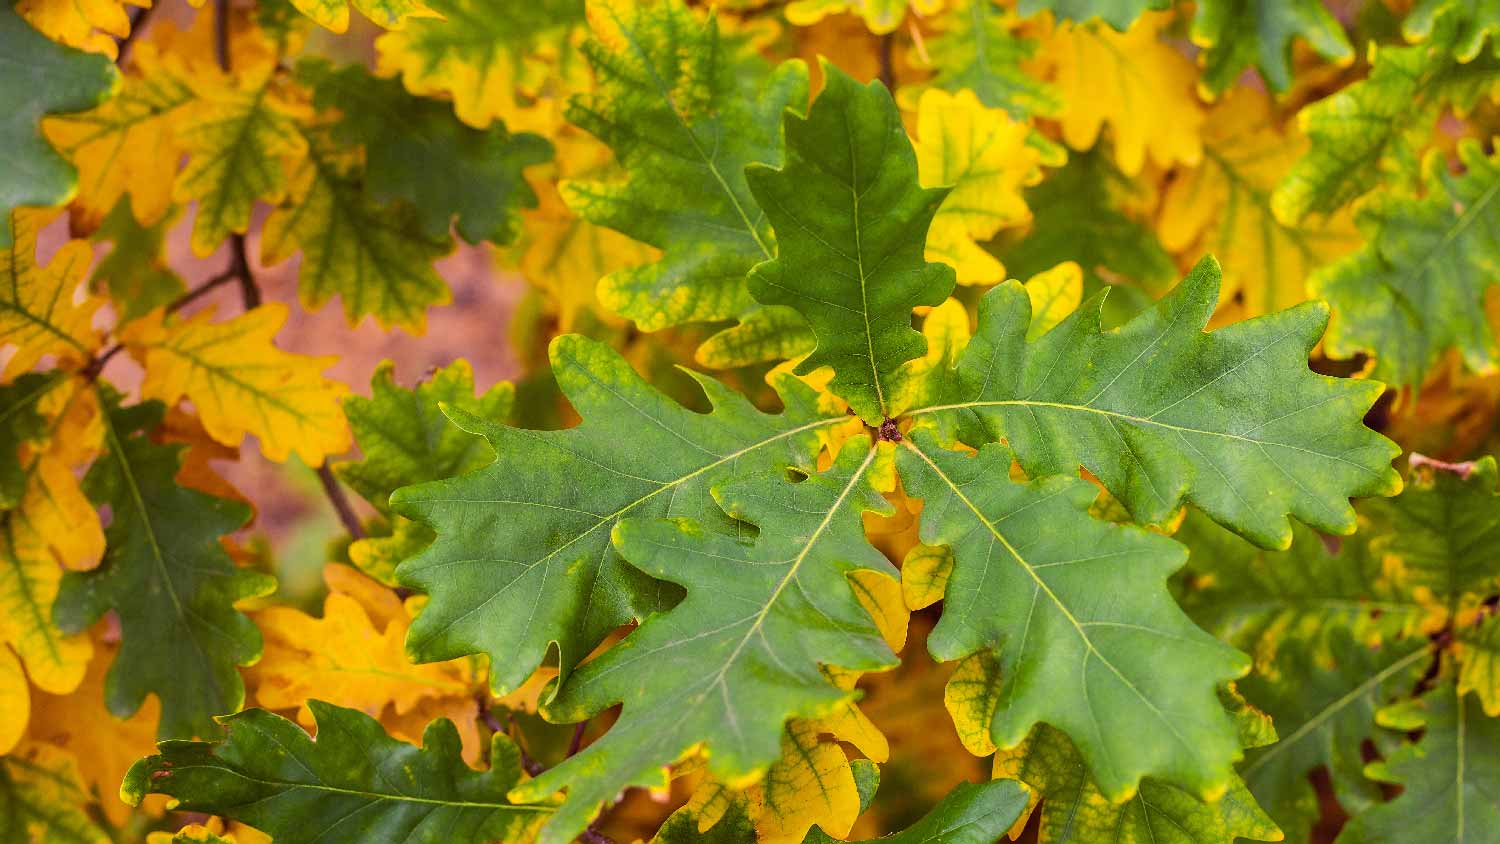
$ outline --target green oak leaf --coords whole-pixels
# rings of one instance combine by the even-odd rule
[[[912,327],[912,308],[942,304],[957,281],[952,267],[924,259],[928,227],[948,190],[920,188],[915,154],[891,95],[877,81],[863,86],[825,60],[825,86],[805,118],[789,112],[786,118],[787,161],[784,166],[752,165],[745,172],[750,188],[778,236],[779,257],[757,265],[750,274],[750,290],[761,303],[791,307],[810,323],[817,345],[795,370],[804,374],[824,365],[834,367],[831,387],[867,424],[878,424],[891,414],[889,389],[904,364],[926,352],[926,339]]]
[[[298,77],[313,87],[316,106],[338,108],[344,115],[335,132],[338,138],[364,146],[366,154],[365,188],[377,201],[407,200],[417,212],[424,235],[435,240],[445,237],[452,225],[469,244],[487,240],[500,244],[509,243],[519,232],[521,209],[537,207],[537,197],[522,175],[525,168],[552,160],[553,147],[544,137],[529,133],[512,134],[499,122],[482,131],[458,122],[449,103],[408,94],[399,81],[376,78],[358,64],[337,69],[323,60],[309,60],[298,65]]]
[[[1494,457],[1486,457],[1472,464],[1466,476],[1443,470],[1414,470],[1409,488],[1398,498],[1368,501],[1363,510],[1368,519],[1372,555],[1400,562],[1399,584],[1405,592],[1425,591],[1431,601],[1455,613],[1465,602],[1465,596],[1483,597],[1500,589],[1500,499],[1497,495],[1497,469]]]
[[[1269,88],[1277,93],[1286,91],[1292,82],[1292,39],[1301,37],[1322,58],[1336,62],[1348,62],[1355,56],[1341,24],[1319,0],[1204,0],[1198,7],[1191,29],[1193,42],[1206,48],[1200,60],[1204,69],[1200,85],[1216,94],[1232,86],[1247,67],[1256,67]]]
[[[273,837],[277,844],[311,844],[330,840],[380,842],[384,844],[479,844],[496,841],[522,841],[553,812],[551,805],[516,806],[504,796],[521,778],[519,749],[501,733],[492,738],[489,770],[475,771],[463,762],[458,731],[446,718],[428,724],[421,748],[390,738],[377,720],[358,711],[314,700],[307,702],[318,724],[316,741],[294,722],[258,708],[221,718],[228,731],[222,742],[162,741],[158,754],[138,761],[127,774],[120,793],[124,801],[137,806],[147,794],[168,794],[179,810],[217,815],[249,824]]]
[[[133,320],[171,303],[185,292],[185,284],[179,275],[168,266],[165,245],[166,235],[178,221],[178,214],[170,212],[152,226],[141,226],[132,212],[129,199],[122,198],[104,219],[91,237],[94,242],[109,242],[113,247],[98,263],[90,277],[90,287],[106,290],[114,307],[119,310],[121,322]]]
[[[509,420],[515,400],[515,387],[504,381],[476,397],[469,362],[461,359],[431,373],[410,390],[395,385],[393,361],[380,363],[371,379],[371,398],[349,396],[343,407],[363,456],[360,460],[334,464],[335,474],[376,508],[386,519],[368,528],[366,537],[351,542],[348,552],[351,561],[368,574],[389,585],[396,585],[395,569],[402,560],[415,555],[433,541],[434,533],[427,527],[391,513],[388,497],[399,487],[458,476],[492,462],[495,454],[486,440],[454,425],[444,414],[444,407],[452,407],[494,424]]]
[[[1194,626],[1165,589],[1167,578],[1186,558],[1183,548],[1168,538],[1094,519],[1087,512],[1098,489],[1075,476],[1053,475],[1022,484],[1009,480],[1012,452],[997,442],[983,446],[976,457],[938,447],[928,432],[914,428],[898,452],[898,467],[906,493],[924,501],[920,538],[928,546],[950,546],[954,559],[941,618],[929,637],[928,649],[939,660],[955,660],[986,649],[995,650],[1006,683],[989,729],[997,747],[1014,747],[1042,720],[1067,732],[1079,747],[1103,793],[1116,801],[1132,794],[1143,777],[1152,776],[1210,796],[1230,784],[1232,762],[1241,754],[1234,728],[1215,695],[1216,687],[1249,671],[1249,660]]]
[[[28,472],[20,457],[19,450],[23,444],[44,438],[47,432],[46,420],[38,411],[37,402],[58,384],[59,378],[56,374],[27,373],[8,385],[0,386],[0,511],[8,510],[19,505],[28,480]]]
[[[623,181],[564,181],[563,198],[580,217],[662,250],[658,262],[616,271],[600,281],[600,303],[650,331],[690,322],[742,319],[758,309],[745,281],[751,266],[776,255],[772,229],[746,183],[745,166],[755,162],[777,165],[783,160],[782,112],[803,107],[809,95],[806,65],[794,59],[772,68],[748,43],[723,36],[712,13],[704,20],[678,0],[641,5],[605,0],[591,6],[596,36],[582,48],[596,74],[595,92],[572,99],[567,118],[609,145],[624,172]],[[793,319],[770,321],[804,336],[807,330]]]
[[[1377,781],[1403,787],[1402,793],[1390,802],[1376,805],[1352,817],[1337,837],[1336,844],[1493,844],[1500,841],[1500,765],[1500,720],[1486,715],[1476,695],[1460,695],[1452,684],[1444,683],[1417,700],[1404,702],[1376,714],[1381,725],[1403,734],[1424,729],[1421,739],[1405,744],[1384,759],[1367,767],[1365,773]]]
[[[122,408],[113,397],[101,395],[106,454],[93,464],[83,482],[90,500],[110,508],[104,560],[96,570],[65,573],[54,607],[54,622],[66,633],[79,633],[112,609],[119,618],[121,645],[105,681],[105,704],[112,713],[124,719],[137,711],[147,694],[156,694],[162,706],[157,735],[174,739],[215,733],[214,715],[238,711],[245,697],[237,666],[250,664],[260,655],[261,637],[253,622],[235,607],[236,602],[268,594],[276,587],[273,577],[235,566],[219,539],[241,528],[250,519],[250,508],[244,502],[218,498],[175,484],[184,446],[154,444],[148,435],[160,425],[165,407],[153,401]]]
[[[910,101],[913,107],[922,90],[932,86],[952,92],[970,89],[986,107],[1004,109],[1015,119],[1055,114],[1059,107],[1056,97],[1043,82],[1023,70],[1022,64],[1032,58],[1036,49],[1035,40],[1018,36],[1011,31],[1013,16],[991,0],[960,0],[941,20],[941,34],[925,41],[925,55],[918,54],[917,59],[935,71],[931,80],[918,85],[901,87],[899,93],[903,107]]]
[[[1433,152],[1425,162],[1425,195],[1417,198],[1390,191],[1376,194],[1359,207],[1355,220],[1368,241],[1362,249],[1315,273],[1307,282],[1312,295],[1326,299],[1335,311],[1326,344],[1331,355],[1346,358],[1364,352],[1376,358],[1372,376],[1398,384],[1418,386],[1448,348],[1456,348],[1469,368],[1480,372],[1493,368],[1496,358],[1495,341],[1484,311],[1485,292],[1500,279],[1500,256],[1494,248],[1500,233],[1500,157],[1487,157],[1478,143],[1468,139],[1457,146],[1465,171],[1454,176],[1442,154]]]
[[[610,533],[621,518],[684,516],[729,532],[738,530],[708,495],[711,488],[726,480],[789,467],[811,467],[820,429],[848,420],[846,416],[819,416],[811,389],[789,377],[776,382],[787,411],[782,416],[765,414],[715,380],[693,375],[714,409],[709,414],[694,413],[673,402],[641,379],[624,359],[601,344],[572,334],[556,338],[550,348],[553,376],[584,422],[568,431],[534,431],[498,425],[453,407],[446,413],[458,427],[486,438],[497,456],[493,463],[457,478],[401,488],[389,499],[393,512],[432,527],[438,538],[427,550],[403,563],[396,573],[402,583],[430,594],[430,600],[411,627],[406,648],[419,661],[443,660],[477,652],[491,655],[491,685],[501,693],[523,683],[554,645],[564,675],[619,625],[670,605],[680,594],[674,586],[655,582],[624,561],[610,543]]]
[[[390,513],[388,498],[399,487],[457,476],[492,462],[495,455],[486,440],[456,426],[443,413],[449,407],[487,422],[503,424],[510,417],[515,397],[514,387],[506,381],[496,384],[483,394],[475,396],[472,367],[462,358],[428,374],[411,390],[395,384],[395,363],[387,359],[378,365],[372,377],[370,398],[350,396],[343,406],[363,459],[335,464],[336,475],[385,515]]]
[[[1418,0],[1402,22],[1400,31],[1409,41],[1418,42],[1431,39],[1438,30],[1440,18],[1456,9],[1457,28],[1450,42],[1453,56],[1465,64],[1478,57],[1486,39],[1500,31],[1500,8],[1488,0]]]
[[[1082,267],[1093,290],[1104,286],[1106,277],[1131,281],[1148,291],[1166,290],[1178,274],[1173,259],[1161,244],[1154,229],[1129,216],[1123,209],[1124,202],[1140,197],[1142,186],[1120,172],[1106,151],[1097,146],[1088,152],[1072,152],[1066,165],[1023,193],[1033,216],[1025,236],[1015,240],[1002,240],[993,247],[1012,277],[1028,279],[1065,261],[1075,261]]]
[[[1278,644],[1288,636],[1322,643],[1336,631],[1346,631],[1361,641],[1374,641],[1415,628],[1427,611],[1422,604],[1390,580],[1379,553],[1371,553],[1365,533],[1342,540],[1337,551],[1330,550],[1322,535],[1300,524],[1293,524],[1293,540],[1287,551],[1262,550],[1198,512],[1190,512],[1174,538],[1189,546],[1186,587],[1180,601],[1194,621],[1224,641],[1261,659],[1272,656]],[[1409,486],[1402,497],[1413,494]]]
[[[0,5],[0,77],[8,81],[0,89],[0,219],[9,220],[14,209],[20,206],[50,207],[64,204],[74,196],[78,173],[46,142],[38,127],[43,116],[88,111],[113,95],[121,77],[110,59],[59,44],[42,35],[16,13],[11,2]],[[0,248],[8,248],[12,243],[9,225],[0,227]]]
[[[1102,20],[1118,31],[1125,31],[1145,12],[1170,8],[1171,0],[1020,0],[1018,8],[1022,17],[1029,17],[1048,10],[1052,11],[1057,19],[1084,22],[1096,19]]]
[[[1043,802],[1038,841],[1042,844],[1154,844],[1168,841],[1183,844],[1233,844],[1240,840],[1281,841],[1281,833],[1236,776],[1224,795],[1209,803],[1181,789],[1150,779],[1143,780],[1138,791],[1125,802],[1110,802],[1092,782],[1076,748],[1064,733],[1045,724],[1037,726],[1020,746],[997,754],[995,775],[1015,778],[1030,787]]]
[[[683,587],[687,596],[670,611],[649,617],[622,642],[576,670],[543,712],[553,722],[578,722],[623,702],[621,716],[601,739],[512,793],[519,801],[537,800],[565,786],[569,796],[540,838],[541,844],[564,844],[581,832],[600,805],[628,785],[663,784],[663,769],[696,745],[706,745],[708,770],[720,781],[744,784],[779,758],[785,723],[792,718],[823,716],[852,695],[833,684],[819,668],[826,664],[862,672],[889,668],[898,663],[848,579],[859,570],[897,574],[890,562],[866,542],[861,514],[895,512],[872,484],[871,468],[880,452],[864,436],[850,439],[830,469],[792,484],[777,472],[713,487],[713,496],[730,516],[760,527],[754,541],[712,532],[690,520],[628,519],[613,529],[618,552],[640,571]]]
[[[1429,41],[1411,46],[1379,47],[1374,53],[1370,76],[1302,109],[1297,119],[1311,146],[1272,193],[1272,210],[1282,223],[1293,226],[1309,214],[1331,214],[1392,176],[1418,171],[1418,151],[1428,145],[1435,121],[1449,107],[1463,114],[1500,89],[1500,57],[1487,53],[1466,64],[1453,57],[1453,46],[1460,30],[1461,16],[1447,10],[1436,22]]]
[[[365,172],[347,146],[337,140],[331,124],[300,127],[307,151],[291,178],[292,186],[286,201],[267,219],[261,237],[262,261],[268,265],[284,261],[300,249],[303,255],[299,272],[299,298],[307,309],[320,308],[335,295],[341,296],[346,318],[352,326],[370,314],[384,327],[401,326],[420,332],[424,329],[427,308],[449,302],[452,293],[432,266],[433,261],[451,252],[452,244],[446,231],[434,238],[423,230],[418,214],[409,204],[382,205],[373,200],[364,189]]]
[[[1361,424],[1363,415],[1383,390],[1378,383],[1326,377],[1309,371],[1306,359],[1327,324],[1327,307],[1315,302],[1204,333],[1218,300],[1220,269],[1211,258],[1204,258],[1174,291],[1118,329],[1101,331],[1099,296],[1034,342],[1025,341],[1032,308],[1023,286],[1011,281],[989,292],[980,304],[979,326],[958,365],[960,389],[948,402],[910,414],[957,416],[971,444],[1004,438],[1030,475],[1070,474],[1087,467],[1140,523],[1163,523],[1187,500],[1262,547],[1286,548],[1293,539],[1288,514],[1326,532],[1349,533],[1356,527],[1350,496],[1394,494],[1402,482],[1390,463],[1398,446]]]
[[[1355,641],[1347,633],[1335,631],[1325,648],[1295,639],[1282,643],[1271,666],[1240,681],[1237,688],[1251,703],[1273,717],[1280,739],[1276,744],[1250,751],[1240,773],[1259,803],[1292,841],[1307,841],[1310,828],[1320,815],[1318,798],[1308,776],[1315,768],[1327,767],[1338,802],[1348,811],[1356,812],[1382,799],[1379,789],[1363,777],[1362,742],[1380,738],[1374,728],[1375,712],[1390,701],[1409,694],[1432,656],[1422,640],[1393,642],[1374,649]],[[1386,740],[1376,742],[1377,749],[1393,744]]]

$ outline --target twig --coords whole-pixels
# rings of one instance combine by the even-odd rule
[[[116,344],[106,350],[91,361],[80,371],[80,375],[87,381],[91,382],[97,379],[108,362],[124,349],[123,344]]]
[[[120,41],[118,45],[116,61],[117,66],[123,67],[127,61],[134,41],[144,30],[149,19],[158,5],[154,3],[153,5],[136,10],[130,19],[130,28],[128,32]]]
[[[586,844],[615,844],[614,840],[600,832],[592,825],[587,828],[578,836],[577,840]]]
[[[327,460],[316,471],[326,496],[330,500],[339,519],[348,533],[355,539],[363,539],[366,534],[343,489],[333,474]]]
[[[240,282],[243,305],[246,311],[252,310],[260,305],[262,301],[261,293],[249,264],[246,252],[246,238],[244,234],[231,234],[229,241],[231,248],[231,264],[229,270]]]
[[[581,748],[582,742],[588,721],[584,721],[577,724],[570,741],[567,751],[566,756],[571,757],[577,754]]]
[[[231,70],[231,56],[229,48],[229,5],[228,0],[215,0],[215,45],[217,62],[222,70],[227,73]]]
[[[237,280],[237,276],[231,269],[226,269],[195,288],[185,293],[165,307],[168,314],[174,313],[194,301],[228,282]]]

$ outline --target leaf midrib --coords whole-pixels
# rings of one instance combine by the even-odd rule
[[[357,789],[295,781],[262,779],[232,768],[214,765],[175,765],[170,769],[174,774],[194,770],[205,770],[228,774],[258,785],[277,787],[287,789],[304,789],[320,791],[378,801],[400,802],[466,809],[478,809],[547,814],[556,811],[551,806],[501,803],[487,803],[472,801],[452,801],[401,794],[395,795]]]

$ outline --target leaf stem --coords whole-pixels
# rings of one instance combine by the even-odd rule
[[[894,95],[895,79],[893,56],[894,37],[893,33],[887,33],[879,37],[879,78],[888,90]]]
[[[123,67],[128,60],[131,48],[135,40],[144,30],[149,19],[159,4],[137,9],[130,19],[130,28],[128,32],[120,41],[118,45],[116,61],[117,66]]]
[[[583,720],[576,725],[567,750],[566,756],[571,757],[577,754],[581,748],[585,730],[588,722]]]
[[[340,521],[347,532],[356,539],[363,539],[366,535],[362,525],[337,479],[333,474],[326,458],[316,471],[325,494],[330,501]]]

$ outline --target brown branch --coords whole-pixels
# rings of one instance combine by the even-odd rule
[[[123,67],[128,60],[132,46],[136,38],[145,30],[147,22],[159,4],[159,0],[157,4],[136,10],[130,19],[130,28],[127,34],[119,41],[116,60],[117,66]]]
[[[124,349],[123,344],[115,344],[89,362],[79,373],[86,381],[92,382],[97,379],[108,362]]]
[[[888,90],[894,94],[895,86],[895,78],[893,58],[894,37],[892,33],[888,33],[879,37],[879,78]]]
[[[316,471],[325,494],[332,504],[339,519],[346,531],[355,539],[363,539],[366,534],[343,489],[333,474],[327,460]]]
[[[262,301],[261,293],[248,261],[246,247],[246,237],[242,234],[231,234],[229,241],[231,248],[231,264],[229,270],[239,281],[243,306],[246,311],[252,310],[260,305]]]
[[[187,292],[166,306],[166,310],[168,314],[174,313],[217,288],[231,281],[237,280],[236,274],[227,269]]]
[[[229,46],[229,5],[228,0],[215,0],[215,47],[217,61],[221,69],[227,73],[231,70],[231,56]]]
[[[566,756],[571,757],[577,754],[581,748],[586,727],[588,722],[583,720],[577,724],[570,741],[567,751]]]

